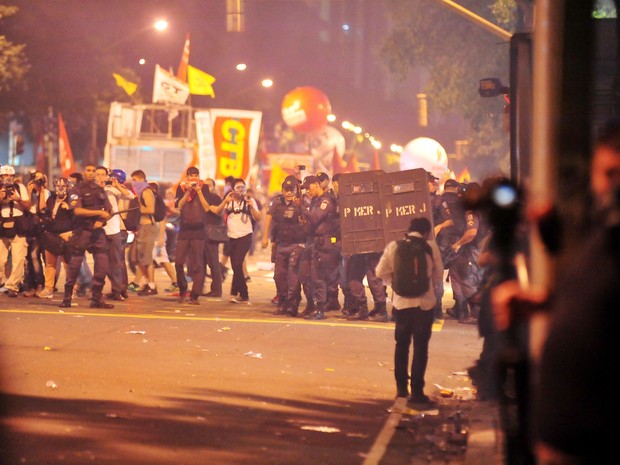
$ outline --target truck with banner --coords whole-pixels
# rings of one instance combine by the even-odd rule
[[[119,168],[129,173],[140,168],[146,173],[149,180],[175,183],[179,181],[188,166],[198,166],[203,178],[209,177],[222,181],[229,175],[247,180],[257,151],[262,112],[233,109],[195,109],[190,106],[170,103],[135,104],[113,102],[110,108],[104,158],[104,165],[111,168]]]

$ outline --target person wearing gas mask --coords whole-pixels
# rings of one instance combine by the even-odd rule
[[[282,193],[274,197],[269,206],[265,221],[262,243],[263,250],[268,247],[270,236],[275,245],[274,279],[278,298],[278,308],[273,314],[280,315],[297,316],[299,304],[301,299],[301,286],[299,278],[299,270],[300,260],[304,250],[307,237],[303,216],[299,188],[300,182],[293,176],[287,176],[282,185]]]
[[[74,185],[66,178],[59,178],[54,181],[54,189],[53,193],[45,189],[44,195],[39,196],[38,212],[44,224],[43,245],[45,263],[44,270],[44,289],[37,293],[37,297],[49,299],[53,298],[55,285],[59,272],[60,263],[64,264],[66,275],[67,271],[67,262],[64,255],[66,242],[72,234],[73,228],[73,216],[68,203],[68,192]]]
[[[123,250],[121,232],[121,225],[122,221],[119,215],[119,200],[123,199],[130,200],[136,196],[116,178],[106,167],[98,166],[96,170],[96,181],[98,185],[104,189],[109,203],[110,203],[112,216],[108,219],[103,227],[106,235],[107,248],[108,252],[108,271],[107,275],[111,286],[111,292],[106,297],[112,300],[119,301],[123,301],[127,299],[123,296],[123,278],[122,267],[124,263],[123,258]]]
[[[5,283],[6,293],[9,297],[16,298],[19,292],[19,288],[24,278],[24,269],[27,253],[27,246],[26,235],[29,228],[29,219],[26,215],[32,205],[26,187],[15,179],[15,169],[8,165],[2,165],[0,171],[0,270],[4,270],[10,250],[12,261],[11,271]]]
[[[235,303],[244,303],[249,304],[249,292],[243,269],[243,263],[250,248],[252,240],[253,228],[252,219],[259,222],[262,216],[256,201],[247,194],[245,181],[241,179],[235,179],[232,184],[232,191],[228,193],[221,204],[216,207],[211,205],[211,211],[218,214],[224,212],[228,229],[230,262],[233,270],[233,279],[231,287],[231,295],[230,302]]]

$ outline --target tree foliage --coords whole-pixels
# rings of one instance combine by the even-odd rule
[[[5,35],[0,35],[0,95],[19,86],[30,67],[26,57],[24,44],[15,44],[9,40]],[[0,5],[0,23],[6,23],[7,19],[18,12],[18,8],[14,6],[10,6]]]
[[[481,98],[478,93],[479,79],[487,77],[497,77],[507,85],[509,76],[509,42],[495,35],[436,2],[428,0],[385,0],[393,26],[382,47],[382,55],[387,66],[397,76],[404,79],[412,72],[424,70],[429,77],[420,91],[427,95],[429,115],[459,116],[468,121],[470,127],[468,156],[472,158],[469,168],[480,173],[483,166],[488,166],[489,157],[495,158],[495,166],[504,165],[508,152],[507,138],[503,123],[503,112],[504,100],[500,98]],[[515,29],[515,0],[470,0],[458,2],[479,16],[507,30]]]

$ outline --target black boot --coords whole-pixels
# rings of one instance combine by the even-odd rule
[[[465,323],[469,318],[469,308],[467,303],[465,302],[461,302],[457,312],[458,322],[461,323]]]
[[[325,311],[336,311],[341,309],[341,307],[338,300],[338,295],[337,293],[335,294],[330,294],[328,297],[327,302],[325,306]]]
[[[278,306],[277,310],[272,313],[275,315],[286,315],[287,313],[287,309],[288,305],[287,301],[284,297],[280,296],[278,300]]]
[[[286,312],[289,316],[294,317],[298,317],[298,313],[299,301],[297,300],[292,302],[286,307]]]
[[[311,314],[315,311],[316,307],[313,299],[308,299],[307,302],[306,306],[302,313],[302,317],[306,318],[305,317]]]
[[[304,319],[313,320],[321,320],[325,319],[324,312],[324,305],[320,305],[322,306],[317,306],[315,310],[304,317]]]
[[[384,302],[375,302],[375,306],[369,314],[370,319],[374,321],[381,322],[387,322],[391,320],[387,312],[386,303]]]

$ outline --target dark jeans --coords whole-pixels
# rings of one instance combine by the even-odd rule
[[[252,240],[252,233],[236,239],[231,238],[229,241],[229,250],[231,266],[233,270],[233,277],[231,289],[231,295],[235,295],[237,294],[242,298],[249,298],[249,293],[243,270],[243,263],[250,248]]]
[[[276,286],[277,293],[280,298],[280,302],[285,302],[298,304],[301,299],[300,293],[301,289],[299,278],[299,273],[300,259],[303,252],[304,248],[298,244],[278,244],[276,250],[276,259],[274,269],[274,279]]]
[[[185,273],[184,266],[187,260],[188,272],[192,279],[192,287],[190,295],[193,299],[201,295],[205,278],[204,248],[205,239],[177,239],[175,254],[175,268],[177,276],[177,283],[182,294],[186,293],[188,286]]]
[[[122,256],[121,247],[122,249],[121,233],[116,233],[118,234],[106,235],[108,251],[108,277],[110,281],[111,288],[111,292],[115,294],[120,294],[123,290],[122,285],[123,281],[122,266],[123,262],[121,258]]]
[[[219,247],[220,243],[208,240],[205,240],[205,264],[210,270],[211,280],[210,291],[214,294],[222,296],[222,276],[221,265],[219,259]]]
[[[108,264],[107,241],[104,229],[100,228],[93,231],[77,231],[73,234],[85,237],[84,243],[88,243],[87,250],[93,255],[94,267],[94,272],[92,276],[92,301],[100,301],[102,297],[102,291],[108,271]],[[64,300],[71,300],[73,288],[78,278],[83,262],[85,262],[85,253],[81,250],[72,250],[70,255],[66,273]]]
[[[432,310],[424,311],[419,306],[400,310],[394,309],[393,313],[395,320],[395,339],[396,343],[394,359],[396,384],[399,392],[407,391],[408,371],[409,349],[413,340],[413,356],[411,364],[411,378],[410,385],[412,394],[422,394],[425,383],[424,378],[428,360],[428,349],[431,336],[434,317]]]

